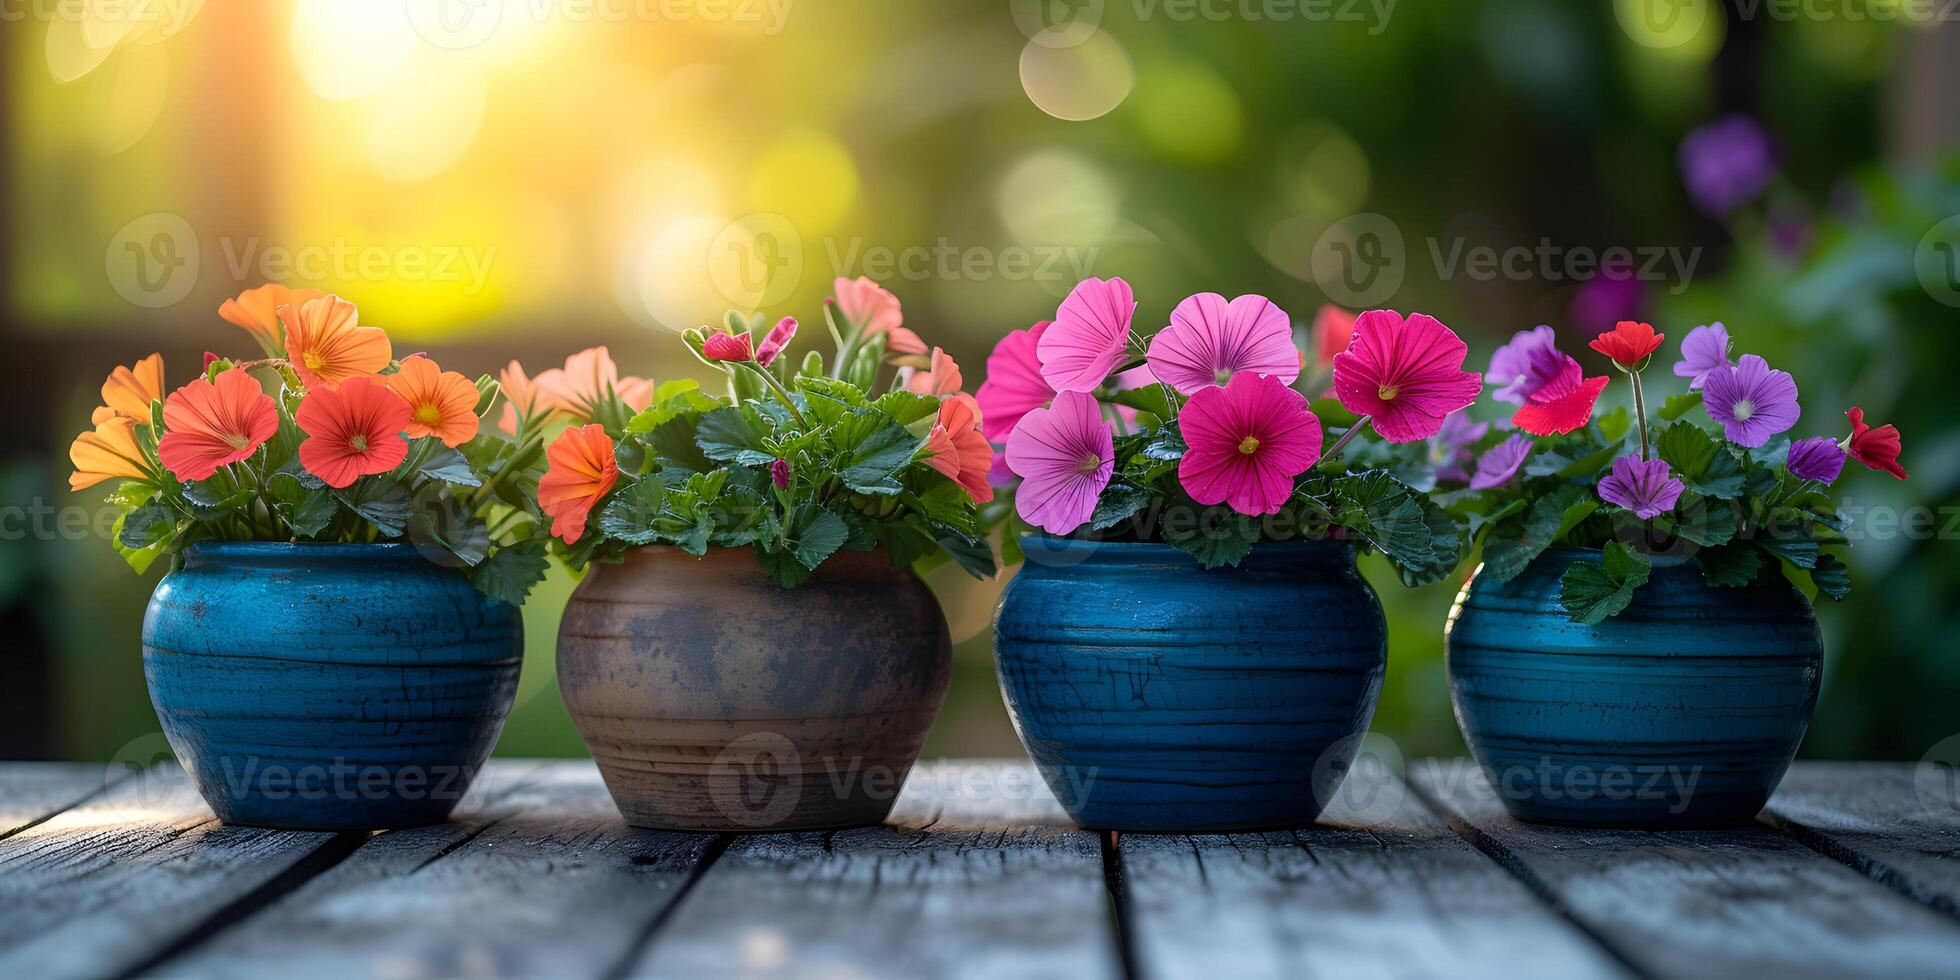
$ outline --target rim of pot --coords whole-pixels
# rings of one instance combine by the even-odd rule
[[[1197,558],[1169,544],[1151,541],[1109,541],[1058,536],[1040,531],[1021,533],[1019,540],[1030,562],[1063,566],[1087,562],[1191,566],[1202,568]],[[1290,563],[1317,557],[1340,563],[1352,562],[1356,549],[1353,542],[1334,539],[1302,539],[1280,541],[1264,540],[1257,543],[1249,556],[1240,563],[1240,568],[1261,559],[1279,559]],[[1230,570],[1228,566],[1211,571]]]

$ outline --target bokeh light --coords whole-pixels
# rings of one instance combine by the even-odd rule
[[[1075,121],[1094,119],[1111,112],[1127,98],[1137,79],[1128,54],[1109,32],[1093,32],[1079,44],[1057,47],[1031,40],[1022,49],[1019,64],[1020,81],[1029,99],[1044,112],[1059,119]]]

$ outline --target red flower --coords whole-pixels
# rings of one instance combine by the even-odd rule
[[[1601,334],[1593,339],[1588,346],[1609,357],[1623,367],[1631,370],[1640,364],[1662,345],[1665,334],[1658,334],[1650,324],[1634,321],[1620,321],[1613,330]]]
[[[245,370],[235,369],[220,373],[213,382],[201,376],[169,395],[162,412],[165,433],[158,446],[159,461],[180,480],[191,481],[210,478],[219,468],[247,458],[278,431],[278,414],[272,399],[265,394],[259,383]]]
[[[1874,429],[1865,422],[1862,408],[1854,407],[1845,412],[1854,427],[1847,446],[1849,455],[1871,469],[1888,473],[1901,480],[1909,476],[1897,460],[1902,447],[1900,434],[1896,426],[1889,424]]]
[[[704,339],[702,353],[705,358],[716,361],[747,362],[754,358],[751,338],[747,333],[739,334],[711,333]]]
[[[295,422],[309,437],[298,446],[301,466],[334,488],[346,488],[361,476],[388,472],[405,460],[408,446],[401,433],[411,422],[410,404],[387,386],[385,379],[372,376],[354,376],[341,381],[337,388],[311,388],[295,414]]]
[[[1610,379],[1605,375],[1585,379],[1579,364],[1568,357],[1565,368],[1560,375],[1538,389],[1513,416],[1512,422],[1525,432],[1541,436],[1574,432],[1587,424],[1597,399]]]

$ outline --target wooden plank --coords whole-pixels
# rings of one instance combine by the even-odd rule
[[[1927,763],[1797,763],[1779,786],[1762,819],[1803,843],[1951,917],[1960,917],[1960,775]]]
[[[1075,978],[1120,975],[1098,835],[1072,828],[1029,764],[965,761],[916,767],[887,826],[831,832],[738,837],[698,883],[631,972],[643,976],[693,978],[704,976],[997,977]]]
[[[135,770],[90,763],[20,762],[0,765],[0,838],[11,836],[60,812],[105,791],[108,787],[130,777]]]
[[[508,976],[602,976],[636,953],[645,933],[683,890],[716,839],[713,835],[659,833],[626,827],[590,761],[537,764],[493,763],[480,778],[483,800],[446,825],[382,833],[356,853],[255,916],[163,967],[163,975],[246,978]]]
[[[1123,834],[1119,841],[1126,898],[1126,920],[1144,977],[1475,977],[1617,977],[1629,975],[1620,963],[1455,833],[1392,774],[1383,770],[1364,785],[1350,784],[1315,826],[1287,832],[1196,836]]]
[[[246,905],[356,848],[366,835],[298,832],[221,826],[180,770],[169,764],[119,782],[107,792],[0,841],[0,969],[0,977],[99,977],[136,969],[180,940],[240,911]]]
[[[1960,926],[1767,828],[1650,832],[1524,824],[1509,817],[1481,770],[1467,761],[1430,760],[1412,770],[1411,783],[1449,815],[1452,826],[1628,962],[1652,975],[1688,977],[1840,977],[1845,975],[1950,976],[1960,961]]]

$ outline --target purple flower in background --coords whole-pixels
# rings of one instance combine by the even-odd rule
[[[1762,357],[1751,354],[1742,356],[1738,364],[1709,372],[1703,380],[1704,404],[1708,415],[1724,427],[1726,439],[1737,445],[1750,448],[1761,447],[1773,436],[1792,428],[1800,416],[1797,387],[1789,373],[1770,368]]]
[[[1484,437],[1490,427],[1488,422],[1472,422],[1461,411],[1446,416],[1438,433],[1429,440],[1429,459],[1438,480],[1461,482],[1471,479],[1467,467],[1471,457],[1469,446]]]
[[[1534,440],[1526,436],[1514,434],[1501,443],[1489,450],[1478,460],[1476,472],[1469,482],[1470,488],[1478,490],[1494,488],[1508,483],[1521,467],[1534,445]]]
[[[1786,465],[1790,473],[1800,479],[1815,481],[1829,486],[1840,474],[1847,456],[1846,450],[1830,437],[1811,437],[1794,442],[1789,449]]]
[[[1689,132],[1679,146],[1678,161],[1688,193],[1698,208],[1711,215],[1721,217],[1760,194],[1776,174],[1777,165],[1769,134],[1752,118],[1738,113]]]
[[[1599,481],[1597,491],[1602,500],[1634,512],[1641,519],[1650,520],[1672,509],[1684,489],[1683,482],[1672,477],[1667,462],[1658,459],[1644,460],[1632,455],[1617,458],[1613,461],[1610,474]]]
[[[1690,383],[1691,390],[1700,390],[1704,385],[1706,378],[1711,372],[1731,366],[1727,354],[1730,342],[1725,326],[1720,321],[1691,329],[1680,344],[1682,359],[1673,366],[1674,376],[1692,379]]]
[[[1540,325],[1532,330],[1519,332],[1493,354],[1485,378],[1486,383],[1501,386],[1492,396],[1499,400],[1522,406],[1538,390],[1561,376],[1573,359],[1557,349],[1556,334],[1550,326]]]
[[[1629,320],[1638,321],[1645,320],[1645,286],[1627,266],[1602,267],[1598,273],[1580,285],[1574,293],[1570,309],[1570,317],[1574,325],[1585,335],[1594,335],[1612,329],[1618,322]]]

